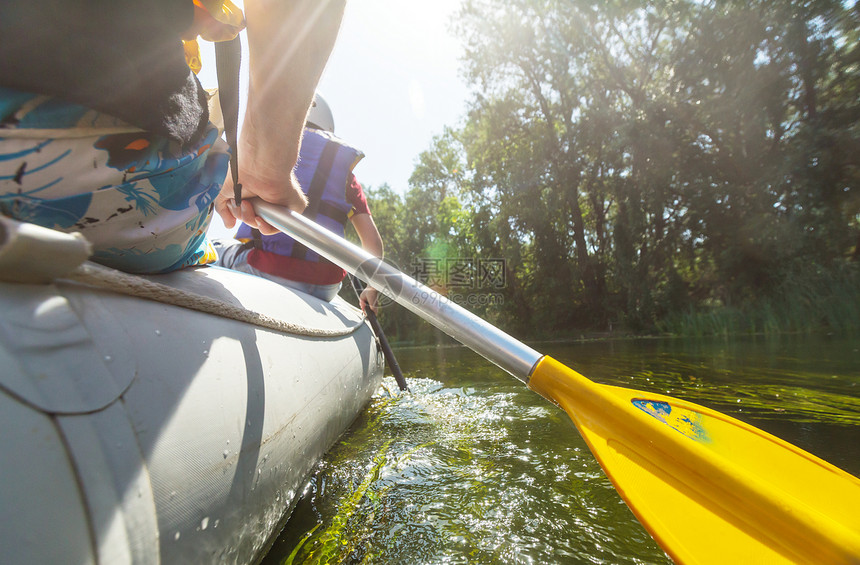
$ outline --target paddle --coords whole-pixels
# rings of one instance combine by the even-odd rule
[[[804,451],[761,430],[716,411],[667,396],[595,383],[555,360],[541,354],[359,248],[297,214],[271,204],[254,201],[258,216],[370,284],[524,382],[532,389],[565,409],[625,502],[660,545],[676,561],[686,563],[860,563],[860,480]]]
[[[409,390],[407,384],[394,354],[373,310],[368,307],[365,313],[370,323],[374,333],[379,340],[386,360],[401,391]],[[355,291],[359,296],[363,289],[357,277],[349,276]]]

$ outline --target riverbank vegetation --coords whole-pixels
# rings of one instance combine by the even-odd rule
[[[761,0],[645,2],[563,0],[466,0],[453,24],[466,49],[461,68],[474,93],[462,123],[447,128],[418,159],[407,190],[373,187],[367,192],[390,259],[402,269],[515,335],[546,337],[612,332],[696,335],[793,331],[853,331],[860,323],[860,3],[831,0],[769,2]],[[383,325],[394,340],[427,342],[435,332],[400,307],[382,308]]]

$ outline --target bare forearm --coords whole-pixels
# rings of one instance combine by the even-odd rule
[[[240,167],[239,175],[245,197],[257,196],[267,201],[301,211],[306,207],[307,201],[293,173],[297,161],[304,122],[317,85],[334,44],[344,12],[345,0],[245,0],[245,11],[249,49],[249,88],[246,111],[238,150]],[[249,202],[243,202],[241,208],[234,206],[232,180],[229,176],[215,202],[215,208],[229,229],[239,220],[267,235],[278,232],[257,216]]]
[[[251,159],[257,169],[256,173],[267,180],[282,177],[292,169],[297,159],[302,128],[317,85],[334,44],[344,12],[345,0],[246,0],[245,4],[248,32],[250,71],[248,101],[242,135],[243,157]]]
[[[372,239],[366,242],[362,242],[362,248],[366,250],[369,253],[375,256],[380,258],[384,257],[384,248],[381,239]]]
[[[351,221],[361,242],[363,249],[377,257],[382,258],[384,253],[383,242],[373,219],[371,215],[362,213],[352,216]],[[372,287],[367,286],[361,294],[359,300],[361,308],[365,311],[368,306],[375,312],[377,311],[378,291]]]
[[[357,214],[351,218],[352,223],[360,240],[363,249],[375,256],[382,258],[384,255],[384,247],[382,239],[371,215],[367,214]]]

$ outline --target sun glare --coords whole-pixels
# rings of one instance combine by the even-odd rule
[[[424,118],[425,114],[425,103],[422,85],[418,80],[412,79],[409,84],[409,98],[412,111],[415,117],[420,120]]]

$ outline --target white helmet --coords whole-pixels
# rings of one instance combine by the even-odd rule
[[[324,99],[318,94],[316,94],[309,110],[306,120],[306,125],[319,129],[334,133],[334,120],[330,108]]]

